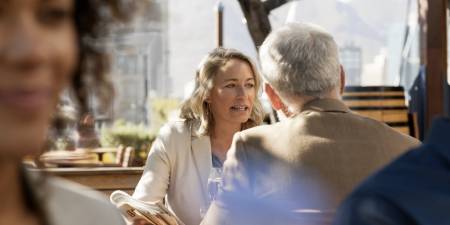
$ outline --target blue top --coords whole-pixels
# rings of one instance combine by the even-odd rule
[[[223,162],[214,154],[212,154],[212,166],[215,168],[223,168]]]

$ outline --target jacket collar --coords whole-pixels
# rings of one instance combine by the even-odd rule
[[[346,113],[350,112],[350,110],[341,100],[328,98],[319,98],[310,101],[303,105],[301,112],[308,111],[329,112],[339,112]]]
[[[209,136],[199,136],[195,134],[199,127],[200,123],[196,122],[192,122],[189,127],[190,131],[190,148],[194,162],[194,166],[199,177],[198,178],[201,183],[204,203],[205,207],[208,203],[208,199],[207,184],[209,175],[212,165],[212,160],[211,145]]]

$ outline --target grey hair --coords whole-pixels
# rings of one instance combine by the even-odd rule
[[[307,96],[320,97],[339,86],[340,82],[340,65],[337,45],[332,36],[327,32],[321,28],[315,25],[306,23],[291,23],[285,25],[271,33],[265,40],[260,48],[259,53],[264,78],[282,95]]]

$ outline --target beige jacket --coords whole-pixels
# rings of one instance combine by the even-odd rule
[[[187,225],[199,225],[201,220],[200,213],[200,208],[205,208],[207,203],[207,182],[210,170],[212,166],[210,140],[208,136],[194,137],[191,131],[194,127],[186,125],[182,119],[168,124],[160,129],[159,137],[155,141],[152,147],[142,176],[134,192],[133,197],[146,202],[151,202],[162,201],[165,197],[168,208],[182,221]]]
[[[303,108],[302,112],[294,117],[276,124],[256,127],[237,133],[234,138],[232,146],[228,153],[224,168],[225,191],[239,195],[247,192],[261,199],[272,199],[293,203],[292,207],[327,210],[334,210],[357,184],[376,170],[380,168],[405,151],[420,144],[418,140],[400,133],[380,122],[352,113],[342,101],[331,99],[319,99],[308,103]],[[228,224],[223,222],[234,216],[222,214],[222,222],[218,213],[215,209],[209,211],[203,224]]]

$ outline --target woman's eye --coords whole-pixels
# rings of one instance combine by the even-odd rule
[[[66,9],[62,7],[47,7],[43,9],[38,13],[38,19],[43,23],[49,25],[56,25],[64,23],[72,19],[72,14],[71,10]]]
[[[228,84],[224,87],[231,88],[233,88],[237,85],[233,84]]]
[[[252,88],[255,86],[253,83],[249,83],[245,85],[247,86],[245,87]]]

